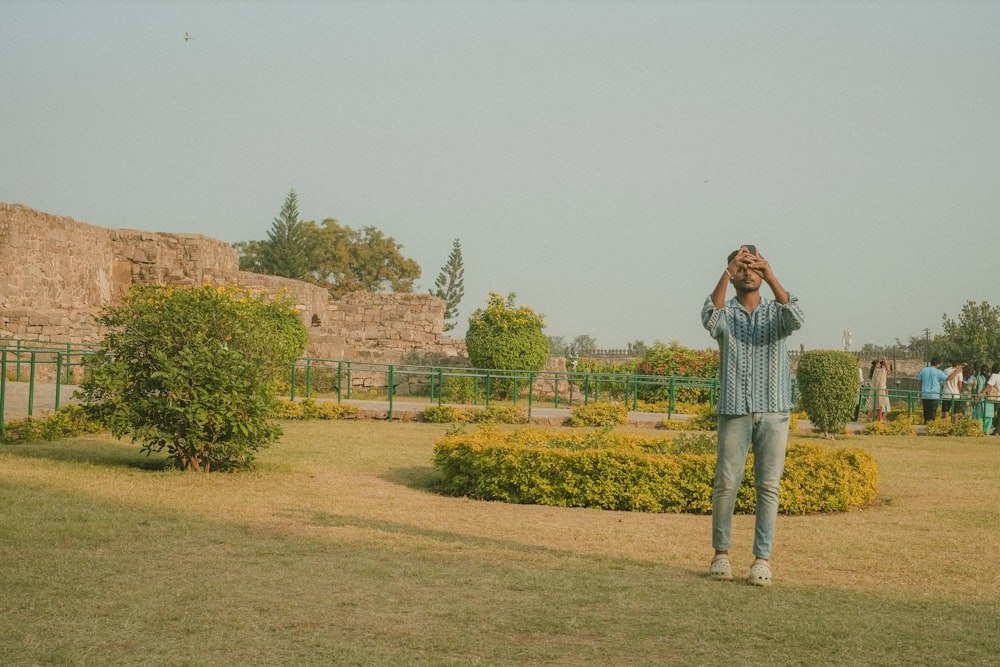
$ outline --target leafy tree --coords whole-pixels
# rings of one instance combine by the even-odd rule
[[[515,370],[529,371],[542,369],[548,357],[549,342],[542,330],[545,326],[543,317],[528,307],[515,305],[516,296],[513,292],[506,297],[496,293],[490,293],[487,307],[477,309],[469,319],[469,327],[466,337],[466,345],[470,360],[475,367],[480,369]],[[498,379],[491,385],[491,390],[497,397],[510,396],[513,391],[512,379]]]
[[[843,432],[847,424],[852,420],[860,387],[857,358],[848,352],[829,350],[814,350],[803,353],[798,363],[797,374],[801,405],[815,426],[829,436]]]
[[[956,321],[943,315],[943,334],[935,337],[934,344],[935,354],[947,359],[960,359],[986,361],[1000,359],[1000,308],[992,306],[986,302],[976,303],[968,300],[964,305]]]
[[[291,190],[266,239],[236,242],[232,245],[240,253],[240,269],[308,281],[325,287],[335,299],[354,291],[389,292],[412,292],[414,281],[420,276],[420,267],[414,260],[404,257],[400,251],[402,246],[372,225],[356,230],[338,224],[336,220],[328,217],[319,226],[313,221],[299,221],[297,193]]]
[[[281,297],[271,298],[234,287],[175,288],[151,285],[133,287],[120,305],[105,309],[98,321],[109,330],[98,352],[86,359],[87,377],[81,386],[88,411],[105,422],[115,437],[141,441],[144,453],[166,450],[177,466],[190,471],[230,470],[251,466],[257,450],[275,441],[282,431],[271,419],[278,382],[304,350],[308,334],[291,300]]]
[[[265,267],[263,257],[265,241],[255,240],[235,242],[231,245],[237,250],[239,257],[239,266],[240,270],[263,274],[269,273]]]
[[[597,344],[594,338],[586,334],[582,334],[575,336],[570,346],[575,349],[576,353],[582,356],[591,355],[595,353],[597,349]]]
[[[547,336],[549,343],[549,357],[563,357],[567,354],[569,347],[562,336]]]
[[[412,292],[413,283],[421,274],[420,266],[413,260],[405,257],[401,254],[402,245],[373,226],[367,226],[357,230],[339,224],[336,220],[327,218],[318,226],[309,222],[308,232],[312,242],[311,281],[326,288],[335,299],[355,291],[384,292]]]
[[[457,323],[453,321],[458,313],[458,306],[464,295],[464,268],[460,240],[454,238],[452,250],[447,260],[435,282],[435,289],[429,290],[431,294],[444,300],[446,303],[444,331],[449,331],[455,328]]]

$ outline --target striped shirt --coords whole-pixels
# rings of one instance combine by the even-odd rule
[[[733,297],[720,309],[715,309],[710,296],[702,308],[702,323],[717,342],[720,349],[720,393],[717,412],[723,415],[741,415],[764,412],[789,412],[793,407],[791,399],[791,370],[786,344],[787,337],[804,324],[804,316],[795,297],[790,296],[788,304],[781,304],[764,296],[751,314]]]

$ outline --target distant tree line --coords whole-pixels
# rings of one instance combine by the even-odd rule
[[[416,261],[402,254],[402,245],[372,225],[355,229],[341,225],[332,217],[319,222],[300,220],[297,194],[293,188],[288,194],[265,239],[242,241],[232,244],[239,254],[240,270],[300,280],[324,287],[334,299],[351,292],[364,291],[379,293],[412,292],[415,280],[421,276],[421,268]],[[430,293],[446,301],[445,331],[455,328],[459,303],[464,295],[464,270],[460,241],[455,239],[448,259]]]

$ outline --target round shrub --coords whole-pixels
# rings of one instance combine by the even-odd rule
[[[525,424],[529,422],[529,418],[526,412],[517,406],[493,405],[482,409],[470,411],[470,417],[469,421],[478,424],[495,424],[499,423],[508,424]]]
[[[797,377],[802,408],[817,429],[828,434],[843,433],[848,423],[852,421],[860,386],[857,361],[854,356],[846,352],[827,350],[806,351],[801,357],[798,364]]]
[[[549,341],[542,331],[545,325],[542,317],[529,307],[515,307],[516,295],[512,293],[505,297],[496,293],[491,293],[486,308],[478,308],[469,319],[469,328],[466,335],[466,346],[470,361],[476,368],[506,371],[530,371],[542,369],[548,357]],[[494,397],[501,398],[512,396],[514,389],[514,378],[502,375],[491,379],[491,392]],[[527,387],[527,376],[523,384]]]
[[[566,425],[575,427],[588,426],[599,427],[624,425],[627,421],[627,410],[625,405],[619,403],[601,402],[597,402],[575,407],[571,411],[571,415],[566,421]]]
[[[715,461],[715,441],[711,436],[690,434],[687,438],[656,438],[606,431],[569,435],[562,433],[529,429],[501,433],[491,429],[482,429],[470,434],[456,432],[435,444],[434,464],[442,473],[441,489],[448,494],[505,502],[634,511],[710,513]],[[848,510],[874,502],[878,487],[878,468],[872,456],[864,450],[792,442],[788,448],[780,511],[792,514]],[[754,507],[751,456],[737,498],[737,513],[753,513]]]

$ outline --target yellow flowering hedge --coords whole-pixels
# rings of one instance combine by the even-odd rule
[[[576,407],[571,410],[571,416],[565,420],[566,425],[575,427],[590,426],[607,426],[624,425],[627,421],[627,409],[624,404],[607,402],[596,402]]]
[[[715,454],[707,452],[703,438],[650,437],[604,430],[585,433],[569,433],[531,429],[502,432],[483,427],[473,433],[453,433],[436,442],[434,464],[444,475],[440,486],[445,493],[477,499],[516,503],[629,511],[710,513]],[[876,500],[878,489],[878,468],[872,456],[865,450],[794,442],[789,444],[779,511],[789,514],[841,511],[866,506]],[[752,456],[737,498],[736,512],[753,513]]]

